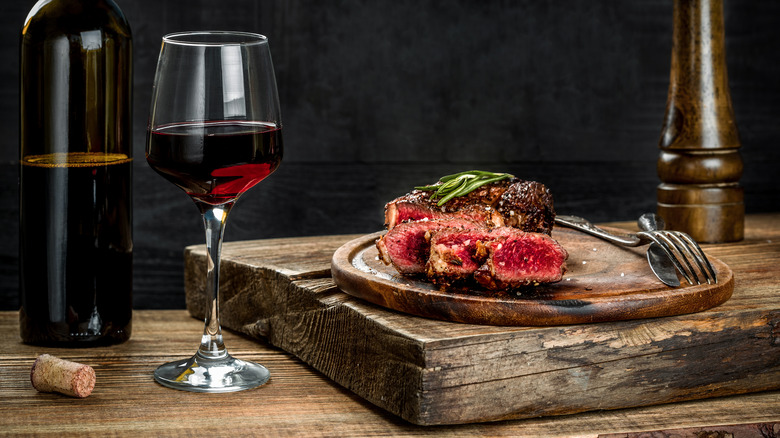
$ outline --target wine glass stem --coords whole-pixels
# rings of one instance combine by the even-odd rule
[[[207,257],[207,278],[208,308],[206,314],[204,331],[198,353],[202,357],[210,359],[219,359],[227,356],[227,350],[224,345],[219,317],[219,276],[222,239],[227,216],[233,204],[212,205],[203,203],[198,203],[204,222],[206,235]]]

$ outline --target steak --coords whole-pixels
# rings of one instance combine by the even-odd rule
[[[454,198],[440,207],[432,197],[432,191],[415,190],[386,204],[385,209],[385,225],[389,231],[399,224],[424,219],[434,219],[458,217],[480,223],[487,227],[496,227],[507,226],[517,228],[523,231],[550,234],[553,226],[555,216],[552,196],[547,188],[541,183],[511,178],[483,186],[463,196]]]
[[[427,190],[415,190],[386,204],[385,211],[385,225],[389,231],[375,242],[382,261],[404,275],[424,277],[436,284],[443,286],[478,284],[489,290],[511,289],[527,285],[560,281],[566,269],[567,251],[550,237],[555,217],[552,195],[542,183],[521,180],[513,177],[483,185],[467,194],[451,198],[440,207],[432,197],[434,192]]]
[[[457,230],[462,230],[481,227],[478,223],[463,218],[448,218],[450,219],[430,220],[425,219],[419,221],[402,223],[390,230],[375,243],[383,262],[388,265],[392,264],[400,273],[406,275],[421,274],[425,272],[425,267],[430,255],[430,239],[433,233],[440,229],[445,228]]]
[[[540,233],[527,233],[508,226],[490,229],[484,228],[467,230],[446,228],[436,230],[430,240],[430,254],[426,267],[427,277],[434,283],[445,286],[466,283],[472,279],[488,290],[511,289],[530,284],[549,283],[560,281],[566,269],[566,261],[568,254],[563,247],[548,235]]]
[[[480,227],[481,228],[464,230],[451,228],[443,228],[434,233],[430,240],[430,251],[425,270],[427,277],[436,284],[449,285],[468,281],[476,270],[482,265],[485,259],[486,253],[478,254],[478,250],[483,242],[488,242],[493,238],[488,228]]]
[[[561,280],[566,269],[567,251],[557,242],[548,235],[539,233],[528,233],[505,227],[493,231],[497,235],[494,240],[480,244],[479,253],[487,252],[486,260],[474,273],[474,278],[477,283],[490,290],[511,289],[526,285],[557,282]]]

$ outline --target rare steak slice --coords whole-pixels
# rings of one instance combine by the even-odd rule
[[[452,218],[439,220],[424,220],[402,223],[390,230],[375,243],[383,262],[388,265],[392,264],[401,274],[408,275],[423,274],[430,254],[430,237],[438,230],[443,228],[464,229],[478,228],[480,225],[470,220],[459,218]]]
[[[401,223],[426,219],[452,218],[456,217],[471,220],[489,227],[511,226],[524,231],[550,234],[553,226],[554,214],[553,198],[548,189],[541,183],[513,178],[487,184],[463,196],[453,198],[441,206],[437,205],[437,200],[431,199],[433,191],[415,190],[386,204],[385,209],[385,226],[389,230]]]
[[[459,283],[464,283],[470,280],[475,272],[484,262],[486,254],[478,254],[478,249],[493,239],[493,235],[488,228],[469,229],[443,228],[434,233],[430,240],[430,254],[426,267],[426,276],[434,283],[447,286]]]
[[[528,233],[505,227],[494,230],[495,239],[479,245],[478,253],[486,257],[484,264],[474,272],[474,279],[481,285],[487,289],[493,290],[510,289],[526,285],[557,282],[561,280],[566,268],[566,261],[568,254],[562,246],[548,235],[539,233]]]

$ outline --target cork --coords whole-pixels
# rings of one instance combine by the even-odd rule
[[[95,373],[92,367],[82,364],[58,358],[44,353],[38,357],[32,367],[30,376],[33,388],[41,392],[55,392],[74,397],[83,398],[90,395],[95,385]]]

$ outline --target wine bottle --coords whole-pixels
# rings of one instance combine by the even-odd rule
[[[87,346],[120,343],[130,338],[132,318],[132,145],[131,137],[132,39],[129,24],[118,6],[111,0],[40,0],[34,5],[23,26],[20,45],[20,261],[20,333],[24,343],[63,346]]]

